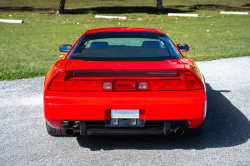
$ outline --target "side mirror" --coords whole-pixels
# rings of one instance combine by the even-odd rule
[[[177,44],[178,49],[182,52],[188,52],[189,50],[189,46],[186,44]]]
[[[72,45],[68,44],[64,44],[66,45],[62,45],[59,47],[59,51],[62,52],[69,52],[72,47]]]

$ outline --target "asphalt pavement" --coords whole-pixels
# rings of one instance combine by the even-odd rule
[[[250,57],[224,59],[197,63],[206,79],[207,87],[207,100],[208,108],[204,131],[200,136],[179,136],[175,135],[165,136],[82,136],[78,135],[70,137],[53,137],[47,134],[43,114],[43,85],[44,77],[40,77],[32,79],[26,79],[14,81],[0,81],[0,165],[92,165],[188,165],[250,165],[250,96]]]

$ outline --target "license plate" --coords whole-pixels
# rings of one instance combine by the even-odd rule
[[[139,109],[111,109],[111,117],[112,119],[117,118],[121,118],[126,119],[130,118],[128,119],[133,118],[138,118],[139,120]]]

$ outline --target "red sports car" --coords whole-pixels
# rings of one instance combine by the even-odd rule
[[[56,62],[45,77],[44,90],[44,114],[46,121],[47,130],[50,135],[71,135],[78,132],[82,135],[105,134],[163,134],[168,135],[173,132],[179,135],[186,134],[198,134],[202,132],[203,128],[203,124],[206,114],[206,97],[205,80],[196,64],[181,53],[189,50],[189,46],[185,44],[181,44],[175,45],[168,36],[158,29],[138,28],[132,28],[125,27],[121,28],[105,28],[88,30],[79,38],[73,46],[68,44],[59,46],[60,52],[67,52],[66,57],[62,58]]]

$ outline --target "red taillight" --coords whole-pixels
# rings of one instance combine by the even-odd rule
[[[184,90],[186,89],[186,85],[185,80],[181,79],[177,80],[153,80],[148,81],[148,87],[149,85],[148,90]]]
[[[64,81],[66,76],[66,72],[61,72],[59,73],[54,77],[49,86],[49,90],[64,90]]]
[[[65,80],[64,85],[65,83],[65,89],[63,90],[68,91],[102,91],[102,81],[92,81],[76,80]]]
[[[155,91],[180,90],[197,90],[202,88],[200,83],[196,76],[190,72],[189,71],[185,71],[184,74],[185,78],[180,79],[158,80],[146,80],[148,81],[142,80],[138,80],[138,90],[144,90]],[[146,88],[146,84],[148,84],[148,88]],[[141,87],[145,87],[145,89],[144,89]]]
[[[197,90],[202,88],[200,83],[196,76],[190,72],[189,71],[185,71],[184,73],[186,80],[186,89],[189,90]]]
[[[69,79],[66,77],[67,73],[66,72],[62,72],[58,74],[52,79],[52,80],[49,86],[48,90],[57,91],[61,90],[66,91],[99,91],[112,90],[112,81],[108,80],[104,81],[100,80],[85,80]]]

